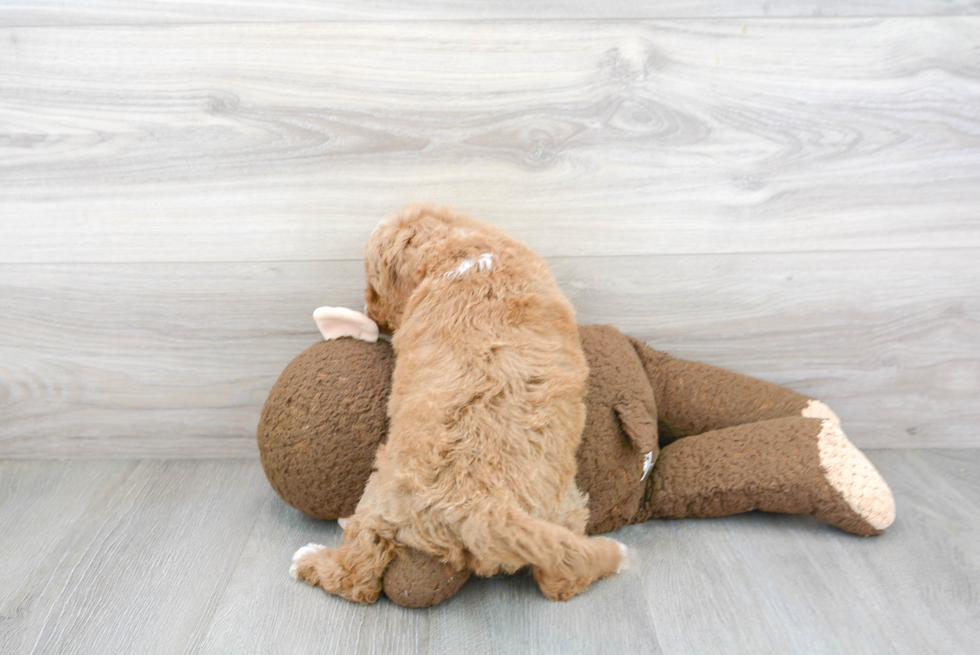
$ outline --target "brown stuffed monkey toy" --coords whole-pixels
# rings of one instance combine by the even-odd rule
[[[871,462],[846,438],[835,415],[826,405],[782,387],[710,365],[673,358],[605,325],[580,326],[580,337],[589,365],[586,424],[578,454],[577,486],[589,496],[588,534],[598,534],[653,518],[716,517],[755,510],[809,515],[846,531],[863,536],[878,534],[893,522],[895,509],[892,493]],[[364,315],[341,308],[320,308],[314,316],[326,339],[298,355],[281,374],[264,406],[257,434],[263,468],[273,488],[290,506],[319,519],[340,519],[352,515],[371,472],[375,451],[387,436],[386,408],[395,356],[389,343],[377,340],[377,327]],[[383,577],[385,595],[405,607],[428,607],[453,595],[469,577],[470,571],[454,571],[424,553],[408,549],[397,554]]]

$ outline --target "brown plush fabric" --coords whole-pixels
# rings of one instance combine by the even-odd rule
[[[387,433],[386,409],[394,360],[390,344],[385,342],[371,343],[345,337],[337,340],[318,342],[296,357],[285,369],[272,389],[263,409],[257,435],[262,465],[271,485],[284,501],[308,515],[323,519],[335,519],[352,515],[371,472],[376,450]]]
[[[849,532],[866,536],[880,532],[855,513],[825,479],[820,463],[817,442],[822,420],[802,417],[786,417],[731,427],[681,439],[663,448],[660,459],[638,520],[654,518],[716,517],[756,510],[795,514],[812,514],[819,519]]]
[[[411,608],[422,608],[434,605],[455,594],[471,576],[471,570],[455,571],[440,562],[435,558],[414,549],[399,550],[385,572],[383,580],[383,588],[385,595],[401,606]]]
[[[786,513],[806,513],[852,533],[868,535],[880,532],[855,512],[823,476],[817,447],[821,420],[799,416],[810,399],[782,387],[702,363],[680,360],[625,336],[609,326],[581,326],[578,331],[590,366],[586,425],[579,451],[577,485],[590,496],[588,533],[595,534],[654,517],[713,517],[758,509]],[[270,393],[259,424],[258,439],[263,466],[272,486],[287,503],[312,516],[331,519],[352,515],[371,471],[375,452],[387,432],[385,414],[394,360],[390,345],[344,338],[315,344],[289,364]],[[455,572],[416,550],[399,553],[384,575],[384,591],[394,602],[409,607],[427,607],[453,595],[469,576],[469,571]],[[643,482],[643,458],[650,451],[657,464]]]
[[[778,385],[707,364],[674,358],[665,352],[654,350],[639,340],[627,337],[638,355],[653,387],[657,405],[660,441],[661,448],[679,438],[738,425],[799,414],[811,399]]]
[[[649,381],[631,345],[618,330],[609,326],[594,325],[579,327],[579,333],[589,366],[586,423],[581,444],[577,452],[578,470],[576,481],[579,489],[588,494],[590,515],[586,532],[593,534],[608,532],[633,521],[643,496],[645,482],[641,482],[645,454],[652,452],[654,461],[658,454],[656,423],[657,410]]]

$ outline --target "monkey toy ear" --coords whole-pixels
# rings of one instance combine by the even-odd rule
[[[378,325],[363,313],[341,307],[330,307],[326,306],[316,309],[312,315],[325,340],[329,340],[347,336],[372,343],[377,341],[379,333]]]

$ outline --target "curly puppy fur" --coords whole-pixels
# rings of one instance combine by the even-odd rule
[[[586,501],[575,485],[576,455],[584,424],[587,369],[571,307],[540,256],[502,231],[444,207],[415,204],[380,222],[366,245],[367,313],[386,331],[394,332],[392,343],[397,356],[389,405],[390,428],[388,442],[378,450],[375,469],[337,549],[309,549],[296,555],[296,576],[355,602],[372,603],[380,596],[382,574],[398,547],[412,546],[458,568],[469,567],[482,576],[514,571],[529,564],[544,595],[563,601],[585,590],[594,581],[616,572],[624,562],[625,550],[616,540],[584,537],[588,513]]]

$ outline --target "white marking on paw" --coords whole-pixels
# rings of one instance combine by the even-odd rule
[[[616,570],[616,574],[622,573],[630,569],[632,565],[632,557],[629,548],[621,542],[614,540],[618,547],[622,558]]]
[[[801,412],[801,416],[807,418],[814,418],[830,420],[840,426],[840,421],[836,414],[827,405],[820,401],[811,399]]]
[[[649,451],[644,457],[643,468],[643,473],[641,477],[641,481],[645,480],[648,474],[654,465],[653,460],[653,451]]]
[[[347,525],[349,521],[349,518],[340,518],[336,520],[340,528],[345,530]]]
[[[818,448],[820,465],[829,484],[838,491],[850,507],[876,529],[882,530],[891,525],[895,517],[895,501],[890,489],[874,466],[862,452],[851,443],[834,419],[827,418],[823,420],[818,438]]]
[[[289,568],[290,575],[294,580],[298,579],[297,568],[297,561],[308,554],[317,552],[326,548],[324,546],[319,544],[311,543],[303,547],[302,547],[295,552],[292,558],[293,563]]]
[[[298,561],[302,557],[309,553],[317,552],[326,548],[325,546],[319,544],[311,543],[303,547],[302,547],[295,552],[293,556],[293,562]]]

